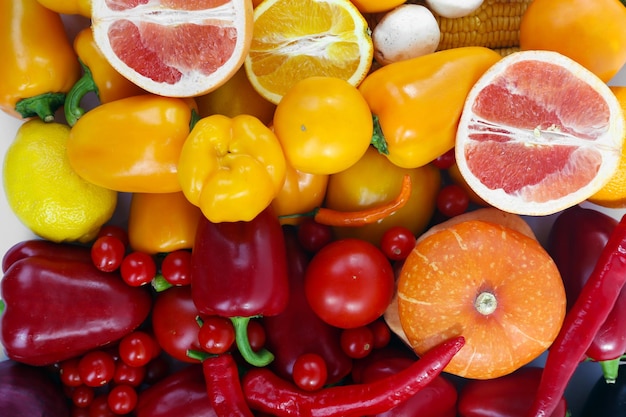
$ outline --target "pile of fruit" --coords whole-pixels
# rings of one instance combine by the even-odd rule
[[[626,209],[626,86],[609,85],[626,63],[626,7],[618,0],[420,0],[223,0],[205,1],[19,0],[0,4],[0,110],[21,122],[3,157],[3,190],[14,216],[37,237],[15,243],[2,257],[0,343],[8,359],[0,364],[0,414],[66,416],[281,416],[562,417],[570,414],[564,392],[582,361],[597,362],[603,373],[580,416],[612,416],[620,402],[611,388],[626,383],[620,362],[626,351],[626,220],[606,215],[603,209]],[[529,225],[531,218],[554,217],[544,240]],[[543,368],[532,364],[545,354]]]

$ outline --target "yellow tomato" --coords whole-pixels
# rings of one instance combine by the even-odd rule
[[[357,88],[353,86],[343,79],[319,76],[306,78],[289,89],[277,106],[273,121],[274,130],[282,146],[289,164],[301,172],[324,175],[336,173],[344,170],[358,161],[369,147],[373,132],[372,114],[366,101]]]
[[[389,202],[397,196],[400,190],[403,176],[407,174],[411,175],[412,185],[411,196],[406,204],[392,215],[379,222],[359,227],[338,227],[334,229],[337,237],[354,237],[364,239],[374,244],[378,245],[383,234],[388,228],[399,225],[409,228],[416,236],[422,233],[427,226],[435,210],[437,193],[441,184],[440,170],[429,164],[418,168],[403,168],[396,166],[371,146],[365,154],[356,164],[344,171],[330,175],[326,195],[325,206],[333,209],[345,211],[352,211],[375,206]]]
[[[610,80],[626,63],[626,7],[617,0],[534,0],[528,7],[522,18],[520,26],[520,47],[524,50],[540,49],[556,51],[576,61],[594,73],[605,82]]]
[[[360,12],[365,13],[375,13],[388,11],[406,2],[406,0],[351,0],[352,3],[358,8]]]

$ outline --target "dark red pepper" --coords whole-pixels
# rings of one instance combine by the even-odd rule
[[[193,364],[172,373],[139,393],[137,406],[133,414],[138,417],[217,417],[208,397],[202,366],[198,364]]]
[[[118,340],[136,328],[147,318],[151,308],[151,295],[143,288],[135,288],[127,286],[118,274],[99,271],[91,262],[73,261],[62,259],[51,259],[41,256],[31,256],[16,261],[7,269],[0,283],[6,311],[1,315],[1,342],[9,358],[31,365],[47,365],[71,358]]]
[[[45,257],[51,259],[74,261],[78,261],[91,262],[91,253],[89,247],[68,243],[58,243],[41,239],[30,239],[18,243],[9,248],[2,258],[2,271],[3,273],[15,262],[26,257],[37,256]]]
[[[203,360],[202,364],[208,397],[210,402],[218,417],[253,417],[252,412],[247,404],[243,394],[237,364],[234,359],[229,353],[216,356],[210,356]]]
[[[192,298],[200,314],[221,316],[230,318],[235,326],[237,347],[247,361],[256,366],[265,366],[273,360],[273,355],[266,349],[256,353],[252,350],[247,339],[247,324],[252,317],[277,315],[284,310],[288,302],[289,290],[285,244],[281,226],[270,206],[251,221],[213,223],[203,216],[199,222],[192,251],[191,280]]]
[[[479,380],[470,380],[460,389],[458,407],[459,417],[523,417],[529,409],[531,403],[536,394],[543,370],[538,367],[528,366],[519,369],[512,373],[495,379]],[[556,408],[550,417],[565,417],[568,411],[565,398],[561,397]]]
[[[612,217],[593,209],[575,206],[561,213],[555,220],[549,234],[546,247],[556,264],[562,276],[568,301],[568,311],[572,307],[597,262],[602,251],[618,222]],[[626,287],[621,290],[617,300],[609,315],[598,331],[586,353],[586,357],[601,363],[606,381],[616,381],[619,364],[619,359],[626,351]]]
[[[444,342],[432,349],[407,368],[391,376],[369,383],[334,386],[311,392],[301,390],[288,381],[279,377],[267,368],[252,368],[243,378],[242,382],[244,394],[251,408],[280,417],[287,416],[312,417],[354,417],[384,412],[406,401],[433,381],[465,343],[464,337],[460,336]]]
[[[626,214],[620,221],[612,233],[597,262],[589,278],[576,301],[567,314],[560,331],[549,350],[537,394],[527,415],[529,417],[546,417],[551,415],[557,407],[566,387],[584,354],[591,344],[596,334],[611,312],[623,286],[626,282]]]
[[[309,256],[299,243],[296,229],[292,226],[283,226],[287,252],[288,270],[290,294],[288,303],[285,309],[278,315],[264,317],[262,322],[266,330],[266,346],[276,356],[270,367],[282,378],[291,379],[293,366],[297,358],[305,353],[316,353],[324,358],[328,372],[328,384],[335,384],[350,372],[352,365],[352,359],[345,354],[340,343],[341,329],[329,325],[315,314],[306,300],[304,289],[304,276],[309,260]]]

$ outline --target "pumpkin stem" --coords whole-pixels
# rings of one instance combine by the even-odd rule
[[[480,314],[485,315],[490,315],[496,310],[497,306],[497,300],[494,294],[490,292],[482,292],[476,297],[474,305],[476,309]]]

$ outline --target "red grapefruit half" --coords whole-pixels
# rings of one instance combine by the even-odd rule
[[[249,0],[92,0],[92,27],[96,43],[113,67],[124,76],[147,91],[157,94],[174,97],[189,97],[207,93],[222,85],[241,67],[250,47],[253,22],[252,4]]]
[[[503,58],[488,70],[476,83],[468,95],[458,127],[455,150],[458,167],[463,177],[476,194],[489,204],[502,210],[523,215],[548,215],[582,202],[603,187],[613,175],[619,164],[624,133],[624,120],[619,102],[606,84],[592,73],[571,59],[559,53],[550,51],[521,51]]]

